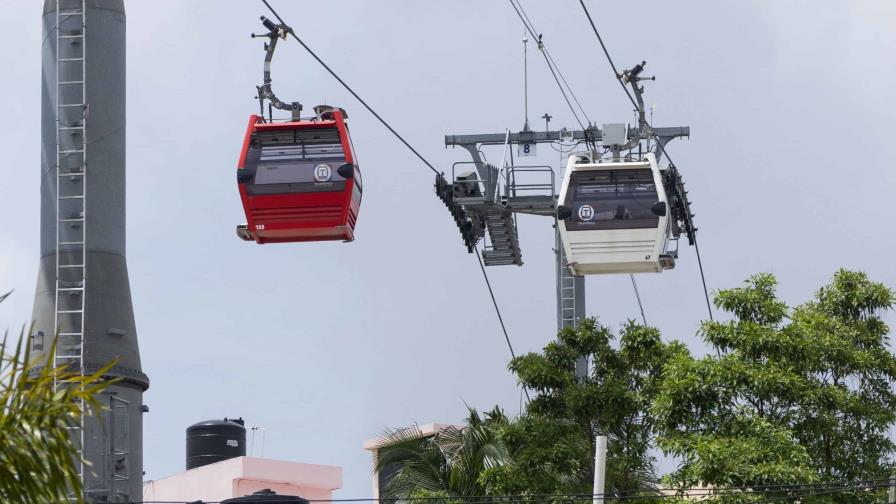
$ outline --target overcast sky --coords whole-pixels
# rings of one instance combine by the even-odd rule
[[[474,256],[467,255],[451,217],[432,191],[432,174],[293,42],[281,44],[273,64],[274,90],[284,99],[341,105],[349,112],[354,143],[366,184],[355,242],[258,246],[235,238],[234,225],[245,222],[233,175],[248,115],[256,110],[253,87],[262,81],[262,41],[248,38],[266,12],[261,2],[241,0],[128,1],[128,262],[144,371],[151,378],[144,434],[146,479],[157,479],[184,469],[184,429],[195,421],[237,415],[267,430],[265,457],[343,466],[344,498],[370,495],[369,457],[360,444],[390,426],[462,419],[466,406],[519,408],[519,389],[506,368],[509,355]],[[655,126],[690,125],[692,137],[668,145],[691,191],[708,285],[712,289],[734,286],[753,273],[769,271],[779,276],[781,296],[791,305],[805,300],[840,267],[857,268],[896,287],[893,263],[896,180],[893,118],[896,100],[896,3],[886,1],[588,2],[618,67],[648,60],[647,104],[655,104]],[[272,2],[306,42],[434,164],[448,173],[453,162],[470,160],[465,150],[444,148],[444,134],[501,132],[523,127],[522,28],[508,2],[473,0],[442,2],[346,0],[319,2],[276,0]],[[0,108],[5,122],[0,137],[0,215],[6,216],[0,242],[0,291],[17,290],[0,308],[0,327],[18,328],[29,319],[38,264],[41,1],[0,0],[3,50],[0,55]],[[592,120],[598,123],[632,121],[631,107],[611,73],[575,0],[522,3]],[[520,217],[524,267],[495,267],[488,270],[517,353],[540,350],[555,334],[553,236],[549,218]],[[676,270],[638,277],[648,321],[668,339],[680,339],[702,352],[694,331],[706,313],[694,250],[684,247]],[[587,279],[588,312],[615,327],[639,314],[627,276]],[[551,126],[575,125],[544,64],[530,43],[530,121],[539,130],[544,112],[554,116]],[[539,162],[558,165],[559,154],[541,145]]]

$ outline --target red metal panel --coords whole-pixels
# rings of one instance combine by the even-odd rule
[[[312,192],[277,194],[247,194],[247,183],[238,183],[240,196],[246,216],[248,232],[258,244],[332,240],[354,240],[354,229],[360,206],[360,191],[356,194],[354,190],[355,178],[346,179],[344,189],[337,192]],[[285,131],[323,129],[336,127],[347,163],[355,163],[348,132],[341,111],[335,110],[333,120],[285,122],[281,123],[264,123],[260,116],[254,115],[250,116],[238,167],[244,169],[253,133],[264,131]]]

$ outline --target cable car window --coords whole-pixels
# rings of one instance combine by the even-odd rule
[[[322,128],[308,131],[267,132],[255,133],[246,158],[245,167],[252,177],[246,189],[249,194],[264,194],[341,191],[345,189],[345,178],[338,174],[338,168],[345,163],[345,156],[337,129]]]
[[[657,190],[651,169],[632,169],[630,170],[611,170],[583,171],[572,174],[570,185],[565,204],[572,209],[572,216],[566,221],[568,230],[621,229],[649,228],[658,226],[658,217],[651,211],[651,207],[659,200]]]

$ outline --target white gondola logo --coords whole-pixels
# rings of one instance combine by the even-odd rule
[[[578,215],[579,219],[585,221],[589,221],[594,218],[595,214],[593,207],[589,205],[582,205],[578,210]]]
[[[314,177],[315,181],[320,182],[325,182],[330,181],[332,175],[332,171],[329,165],[325,164],[320,164],[315,167],[314,172]]]

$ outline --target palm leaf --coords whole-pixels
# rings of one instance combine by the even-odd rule
[[[498,408],[487,413],[484,418],[474,409],[468,407],[468,416],[464,427],[448,426],[431,435],[425,436],[416,425],[404,428],[389,430],[378,438],[380,447],[375,470],[388,475],[389,480],[381,490],[383,498],[405,501],[412,497],[422,495],[456,497],[480,496],[486,494],[481,475],[487,470],[509,462],[509,457],[506,447],[499,440],[496,427],[507,422],[506,418]]]
[[[79,372],[46,365],[46,361],[32,359],[24,329],[12,349],[8,343],[8,333],[0,344],[0,502],[65,502],[69,495],[80,496],[81,490],[77,459],[77,449],[73,443],[70,426],[80,423],[82,412],[80,406],[82,400],[89,413],[99,411],[96,395],[111,383],[102,379],[112,364],[88,376],[81,376]],[[55,337],[46,355],[53,355],[56,347]],[[57,383],[65,383],[64,387],[57,387]]]

